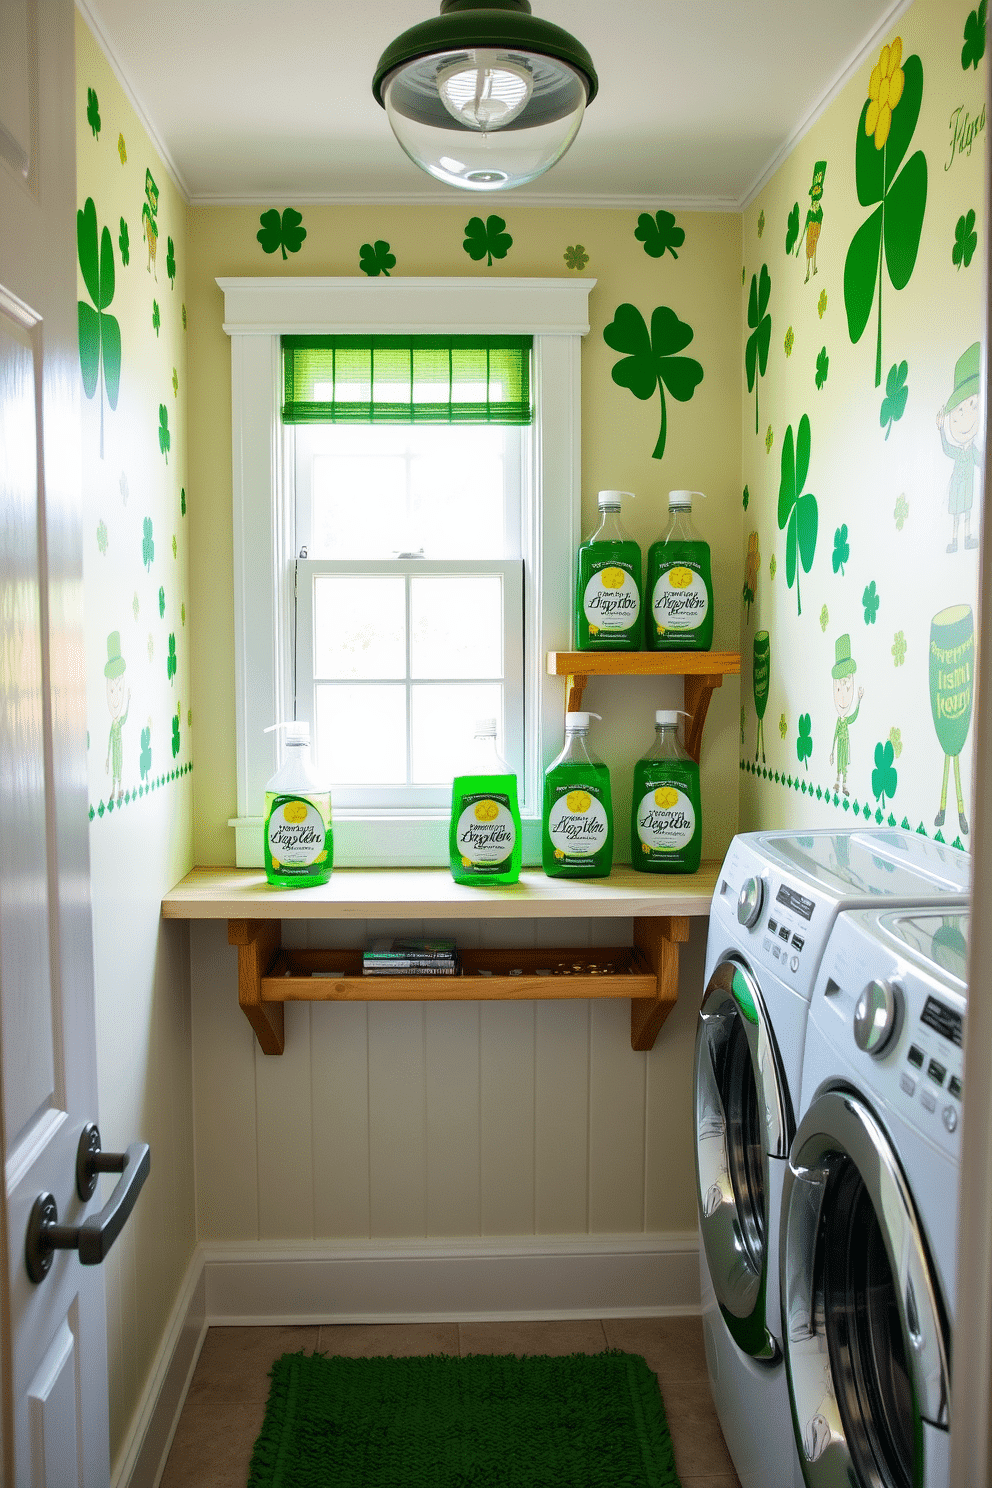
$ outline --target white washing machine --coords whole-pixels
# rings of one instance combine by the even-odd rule
[[[949,1366],[954,1313],[964,1026],[967,1001],[968,909],[946,905],[903,911],[856,911],[839,917],[822,962],[811,1005],[798,1125],[783,1191],[781,1254],[786,1366],[799,1460],[807,1488],[947,1488],[949,1480]]]
[[[891,907],[968,894],[970,861],[964,853],[902,830],[745,833],[734,839],[722,867],[711,905],[703,997],[696,1040],[694,1118],[704,1337],[712,1390],[723,1432],[743,1488],[790,1488],[800,1480],[784,1366],[779,1281],[779,1229],[782,1186],[795,1127],[809,1004],[820,961],[839,911],[883,902]]]

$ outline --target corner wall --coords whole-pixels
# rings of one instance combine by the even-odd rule
[[[186,1275],[195,1245],[189,953],[186,928],[160,922],[160,898],[192,865],[192,728],[188,652],[189,616],[186,444],[187,374],[184,306],[187,250],[186,207],[83,20],[76,14],[78,235],[83,435],[84,564],[90,829],[100,1120],[103,1147],[119,1151],[136,1138],[151,1144],[151,1171],[132,1217],[106,1261],[111,1454],[119,1460]],[[154,258],[142,230],[145,210],[153,225]]]
[[[975,642],[985,431],[983,416],[986,232],[985,31],[967,0],[916,0],[745,213],[741,383],[743,406],[743,580],[740,762],[741,827],[899,825],[968,849],[971,841]],[[897,101],[887,114],[871,101],[890,91]]]

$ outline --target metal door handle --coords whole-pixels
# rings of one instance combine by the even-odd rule
[[[93,1148],[92,1128],[84,1128],[80,1141],[80,1153],[86,1142],[89,1153],[85,1163],[95,1188],[96,1173],[103,1171],[120,1172],[121,1176],[104,1207],[77,1226],[59,1225],[57,1204],[53,1195],[48,1193],[39,1194],[32,1207],[28,1225],[25,1249],[26,1266],[31,1280],[36,1283],[44,1279],[51,1267],[54,1251],[65,1249],[77,1250],[81,1264],[94,1265],[101,1263],[127,1221],[150,1169],[150,1149],[147,1143],[131,1143],[124,1154],[104,1154],[99,1149],[99,1133]]]

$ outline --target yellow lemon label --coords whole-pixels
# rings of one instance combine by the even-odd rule
[[[474,813],[476,820],[480,822],[490,822],[496,820],[499,814],[499,805],[494,801],[487,800],[478,802],[475,806]]]
[[[568,793],[566,799],[567,805],[569,810],[578,814],[585,813],[589,808],[592,798],[588,793],[582,790],[576,790]]]
[[[302,796],[283,796],[267,793],[265,834],[267,853],[267,868],[270,863],[272,870],[288,876],[309,874],[328,864],[332,858],[331,805],[329,793],[317,793],[313,798]]]
[[[582,596],[583,613],[591,635],[603,633],[608,637],[612,634],[625,633],[638,623],[640,612],[640,598],[637,584],[631,574],[616,563],[598,570],[588,578]]]
[[[655,804],[661,809],[669,809],[677,804],[679,793],[674,789],[670,787],[662,787],[655,791],[654,796]]]
[[[294,823],[300,823],[306,820],[308,809],[305,803],[301,801],[288,802],[284,809],[284,817],[287,822]]]
[[[458,814],[453,829],[454,835],[452,847],[461,857],[463,867],[484,872],[502,871],[502,865],[508,864],[516,842],[516,827],[509,797],[481,795],[462,796],[453,805]]]
[[[587,790],[578,787],[561,794],[550,807],[547,820],[547,832],[557,857],[589,859],[606,846],[610,833],[609,822],[603,802]]]
[[[622,588],[626,577],[624,570],[616,567],[608,567],[600,571],[600,579],[604,588],[612,590]]]
[[[700,626],[709,612],[709,596],[702,576],[685,564],[675,564],[661,572],[655,584],[651,598],[651,606],[657,633],[661,634],[696,631]]]
[[[688,796],[675,785],[665,785],[646,791],[636,810],[637,830],[643,852],[668,857],[687,848],[693,838],[697,825],[695,810]]]
[[[687,588],[692,584],[693,578],[693,574],[691,570],[681,566],[677,566],[672,568],[669,572],[669,583],[673,589],[683,589]]]

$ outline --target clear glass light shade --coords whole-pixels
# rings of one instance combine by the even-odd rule
[[[490,192],[516,186],[539,177],[563,156],[579,131],[587,99],[588,85],[583,75],[564,62],[532,53],[486,48],[473,48],[421,58],[397,68],[385,79],[382,92],[388,119],[400,146],[419,167],[443,183],[472,191]]]

